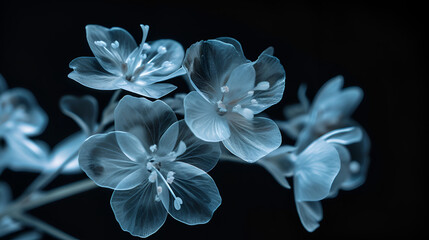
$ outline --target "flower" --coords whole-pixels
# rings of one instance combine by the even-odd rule
[[[359,128],[362,133],[362,140],[353,144],[347,145],[345,150],[339,150],[345,154],[350,154],[349,159],[342,169],[342,171],[349,171],[348,178],[341,182],[341,186],[335,185],[345,190],[351,190],[356,188],[365,182],[367,172],[370,160],[369,154],[370,146],[370,140],[368,135],[364,129],[357,123],[351,119],[351,116],[363,98],[363,92],[361,88],[357,87],[350,87],[342,89],[344,80],[342,76],[336,76],[325,83],[319,90],[310,106],[309,102],[305,95],[305,86],[301,86],[298,93],[300,104],[289,106],[285,108],[285,115],[290,120],[277,122],[281,130],[285,132],[292,138],[297,140],[298,152],[302,151],[303,149],[316,139],[327,132],[342,128],[353,127]]]
[[[257,162],[259,164],[266,168],[281,185],[286,188],[291,188],[285,177],[293,177],[294,188],[294,194],[297,210],[301,221],[306,230],[310,232],[314,231],[318,226],[323,216],[323,212],[320,200],[329,197],[335,196],[342,182],[350,176],[348,171],[343,169],[348,169],[348,157],[346,148],[342,145],[354,144],[361,141],[363,135],[360,128],[353,127],[335,130],[328,133],[315,140],[302,151],[297,153],[298,146],[282,146]]]
[[[41,109],[32,93],[26,89],[20,88],[7,89],[7,85],[3,77],[0,74],[0,139],[4,139],[6,143],[6,147],[0,150],[0,174],[3,168],[8,167],[14,170],[30,170],[47,156],[47,147],[44,142],[31,140],[30,137],[35,136],[43,132],[47,124],[48,118],[45,112]]]
[[[71,61],[69,66],[74,70],[68,76],[72,79],[88,87],[101,90],[107,90],[122,89],[148,97],[155,98],[159,98],[167,94],[176,89],[174,85],[166,83],[157,83],[183,74],[185,73],[181,66],[184,54],[184,50],[178,42],[168,39],[163,39],[152,42],[145,42],[150,27],[146,25],[140,25],[143,32],[143,37],[140,46],[138,46],[132,36],[125,30],[121,28],[115,27],[109,29],[98,25],[87,25],[86,29],[87,41],[95,57],[80,57]]]
[[[177,220],[190,225],[201,224],[209,221],[213,213],[222,202],[217,188],[213,180],[206,172],[212,169],[217,162],[220,154],[219,144],[202,141],[194,136],[183,120],[178,121],[172,109],[166,104],[159,100],[152,102],[146,99],[125,96],[119,103],[115,111],[115,131],[104,134],[96,134],[86,140],[79,153],[79,163],[84,172],[99,186],[114,189],[111,201],[111,206],[116,218],[123,230],[140,237],[146,237],[154,233],[163,225],[168,213]]]
[[[280,101],[283,95],[285,80],[285,72],[279,60],[272,55],[273,49],[269,48],[261,54],[255,62],[251,62],[245,58],[239,42],[231,38],[220,38],[215,40],[201,41],[194,44],[187,50],[183,66],[186,70],[192,85],[196,91],[190,92],[184,100],[185,120],[192,132],[200,139],[211,142],[222,142],[230,152],[248,162],[254,162],[280,146],[281,142],[281,134],[276,124],[271,119],[253,116]]]

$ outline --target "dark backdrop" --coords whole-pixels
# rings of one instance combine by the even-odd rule
[[[141,36],[140,23],[151,25],[148,40],[167,38],[176,39],[186,48],[196,41],[224,36],[234,37],[242,43],[246,56],[253,60],[268,46],[275,46],[275,54],[285,66],[287,76],[285,93],[282,102],[266,111],[273,118],[282,119],[281,105],[297,102],[296,92],[300,83],[308,83],[308,94],[311,98],[325,81],[338,74],[344,75],[346,86],[358,85],[365,91],[365,98],[353,116],[368,132],[372,140],[371,163],[366,183],[358,189],[348,192],[341,192],[337,198],[323,201],[324,218],[319,229],[308,234],[301,225],[295,209],[292,192],[283,188],[263,169],[257,166],[243,166],[231,163],[221,163],[210,173],[219,187],[223,202],[208,224],[191,227],[178,222],[169,217],[164,225],[151,239],[297,239],[334,237],[339,238],[404,237],[425,234],[427,211],[425,196],[427,189],[424,164],[428,158],[421,154],[427,146],[426,136],[427,132],[427,67],[428,39],[425,35],[427,28],[422,7],[409,4],[387,5],[347,4],[278,4],[249,3],[233,6],[212,2],[205,2],[197,5],[180,2],[173,4],[154,4],[155,1],[41,2],[2,1],[0,5],[0,71],[5,77],[10,87],[24,87],[32,91],[50,118],[49,127],[38,138],[48,142],[52,145],[79,128],[73,122],[59,112],[58,101],[63,94],[91,94],[99,100],[101,106],[106,105],[111,93],[89,89],[67,78],[69,62],[76,57],[92,55],[86,41],[84,28],[86,24],[100,24],[108,27],[117,26],[125,28],[140,42]],[[36,216],[81,239],[134,239],[131,235],[121,230],[109,206],[111,191],[100,188],[30,211]],[[0,178],[11,183],[15,197],[35,178],[35,174],[6,171]],[[58,177],[48,188],[84,178],[84,175]],[[173,81],[180,86],[179,90],[186,91],[181,78]]]

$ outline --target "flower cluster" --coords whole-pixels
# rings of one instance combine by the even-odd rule
[[[285,107],[285,121],[272,121],[264,111],[282,100],[285,87],[285,69],[271,47],[263,51],[255,61],[247,60],[239,41],[226,37],[196,42],[185,51],[181,44],[171,39],[165,39],[147,42],[149,26],[140,25],[144,35],[139,46],[127,31],[119,27],[107,28],[97,25],[87,25],[86,30],[87,41],[94,57],[79,57],[71,61],[69,78],[87,87],[100,90],[116,90],[107,106],[100,115],[97,100],[89,94],[81,97],[66,95],[60,101],[61,111],[76,122],[81,130],[64,139],[50,150],[46,143],[29,138],[41,133],[47,125],[47,116],[27,89],[9,89],[0,75],[0,138],[5,140],[5,146],[0,149],[0,173],[5,168],[41,172],[48,180],[59,173],[78,173],[81,169],[96,185],[114,190],[110,201],[115,218],[123,230],[137,237],[148,237],[160,229],[168,215],[184,224],[193,225],[208,223],[221,203],[221,197],[215,182],[207,173],[222,159],[259,165],[265,168],[284,188],[293,189],[298,214],[305,229],[311,232],[317,228],[323,217],[321,199],[337,197],[339,190],[352,190],[364,183],[369,163],[369,137],[362,127],[350,117],[363,98],[363,91],[357,87],[342,88],[344,80],[340,75],[330,80],[319,90],[311,105],[305,94],[306,86],[302,85],[297,93],[301,103]],[[3,194],[0,199],[0,225],[7,225],[6,232],[0,231],[0,235],[20,229],[20,224],[7,216],[4,209],[10,194]],[[190,93],[179,93],[172,97],[159,100],[177,88],[174,84],[162,82],[183,75],[190,88]],[[282,131],[294,141],[293,145],[282,144]],[[0,191],[8,192],[7,185],[0,183]],[[49,181],[41,179],[36,189]],[[121,98],[122,90],[130,92]],[[176,115],[184,115],[180,121]],[[293,187],[288,183],[293,180]]]

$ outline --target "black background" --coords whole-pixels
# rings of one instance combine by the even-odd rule
[[[366,183],[358,189],[348,192],[342,191],[336,199],[323,200],[324,216],[320,228],[313,233],[307,233],[301,225],[295,207],[292,191],[284,189],[263,169],[257,166],[244,166],[231,163],[220,163],[210,174],[217,184],[224,201],[208,224],[193,227],[180,223],[169,217],[163,227],[148,239],[280,239],[335,238],[409,237],[426,235],[427,216],[425,164],[428,156],[422,154],[427,148],[427,67],[428,45],[426,18],[422,6],[402,3],[394,5],[344,4],[287,4],[249,3],[234,6],[213,2],[205,2],[196,5],[182,2],[157,4],[153,1],[41,2],[2,1],[0,5],[0,70],[11,87],[23,87],[32,91],[50,118],[49,126],[39,138],[52,145],[79,129],[74,122],[61,114],[57,103],[63,94],[94,95],[104,107],[112,93],[85,88],[67,77],[69,61],[80,56],[93,56],[85,40],[85,24],[99,24],[107,27],[118,26],[127,29],[139,43],[141,36],[140,23],[151,25],[148,40],[171,38],[181,42],[185,49],[196,41],[224,36],[234,37],[241,42],[247,58],[255,60],[260,52],[269,46],[275,46],[275,54],[286,68],[286,88],[282,102],[266,111],[273,119],[283,119],[281,106],[297,102],[296,92],[300,83],[308,83],[308,95],[311,99],[322,84],[339,73],[345,76],[345,86],[360,86],[366,94],[354,117],[368,132],[372,140],[371,163]],[[131,235],[121,230],[109,206],[111,191],[99,188],[34,210],[30,213],[80,239],[134,239]],[[7,170],[0,178],[11,184],[15,198],[35,178],[37,174],[14,172]],[[48,189],[86,177],[82,175],[62,176],[55,180]],[[180,86],[178,91],[187,91],[181,77],[171,81]],[[293,143],[285,138],[285,143]]]

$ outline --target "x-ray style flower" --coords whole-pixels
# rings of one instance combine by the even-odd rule
[[[123,230],[127,231],[136,236],[146,237],[154,233],[163,225],[168,213],[177,220],[190,225],[201,224],[209,221],[213,213],[221,203],[221,199],[215,183],[206,172],[212,169],[217,162],[220,154],[219,144],[202,141],[193,135],[183,120],[178,121],[172,109],[166,104],[159,100],[152,102],[146,99],[125,96],[119,103],[115,111],[115,131],[104,134],[97,134],[89,138],[83,145],[79,154],[79,162],[81,167],[91,179],[100,186],[115,189],[110,202],[116,218]]]

